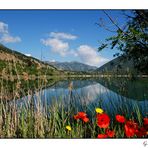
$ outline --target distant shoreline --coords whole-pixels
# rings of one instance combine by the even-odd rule
[[[35,76],[37,75],[28,75],[28,80],[29,80],[44,79],[42,80],[47,79],[55,79],[70,78],[101,78],[108,77],[123,78],[148,78],[148,75],[132,75],[134,76],[128,75],[117,75],[113,74],[115,75],[100,74],[89,74],[91,75],[87,74],[86,75],[84,74],[80,74],[76,75],[62,75],[58,76],[60,75],[55,75],[51,76],[45,75]],[[0,76],[0,79],[11,80],[22,79],[24,78],[23,75],[6,75],[4,76]]]

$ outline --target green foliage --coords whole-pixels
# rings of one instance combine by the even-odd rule
[[[117,54],[120,55],[122,54],[125,57],[130,60],[132,59],[134,62],[134,67],[140,71],[146,73],[148,73],[148,31],[148,11],[146,10],[135,10],[134,12],[133,10],[131,16],[128,16],[126,24],[126,27],[122,29],[119,27],[117,28],[116,33],[115,35],[107,39],[105,45],[104,43],[98,48],[102,50],[102,49],[106,48],[107,44],[108,45],[112,48],[111,49],[115,48],[119,50],[121,54]]]
[[[2,59],[4,60],[0,60],[0,73],[2,73],[4,69],[4,71],[7,76],[11,76],[22,75],[24,71],[25,72],[29,75],[36,75],[34,76],[43,75],[47,75],[52,76],[56,73],[57,74],[59,74],[59,72],[56,68],[41,61],[32,57],[28,57],[16,51],[10,49],[0,44],[0,56],[2,52],[2,54],[5,54],[5,56],[8,56],[8,60]],[[12,55],[14,58],[14,59],[10,56]]]

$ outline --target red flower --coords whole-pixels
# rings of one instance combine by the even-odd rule
[[[79,116],[78,115],[74,115],[74,119],[77,119],[75,120],[79,119]]]
[[[87,122],[89,121],[89,118],[87,118],[87,114],[84,112],[78,112],[77,115],[73,116],[75,117],[73,118],[77,120],[78,119],[84,120],[82,121]]]
[[[146,130],[148,131],[148,118],[144,118],[143,121],[144,121],[143,124]]]
[[[129,137],[133,137],[135,134],[138,128],[138,124],[133,121],[127,121],[124,127],[126,136]]]
[[[74,116],[75,119],[82,119],[86,117],[87,116],[85,112],[78,112],[77,115]]]
[[[144,118],[143,121],[144,119],[144,125],[148,125],[148,118]]]
[[[112,130],[106,129],[105,132],[105,134],[98,134],[98,138],[105,138],[110,137],[111,138],[115,136],[115,132]]]
[[[121,115],[116,115],[116,120],[120,123],[124,123],[125,121],[125,117]]]
[[[107,135],[105,134],[98,134],[97,138],[107,138]]]
[[[88,122],[89,120],[90,119],[86,117],[82,119],[84,122]]]
[[[137,129],[135,133],[137,137],[141,137],[146,136],[147,132],[145,128],[143,127],[139,128],[141,129]]]
[[[112,130],[107,129],[106,132],[107,136],[111,138],[115,136],[115,132]]]
[[[84,112],[78,112],[78,114],[80,117],[84,117],[88,115]]]
[[[98,122],[97,120],[97,125],[101,128],[107,128],[108,127],[110,123],[110,119],[108,115],[105,113],[101,113],[103,114],[97,114],[97,118]]]

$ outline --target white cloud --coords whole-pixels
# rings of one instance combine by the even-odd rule
[[[2,22],[0,22],[0,33],[8,33],[8,25]]]
[[[57,39],[61,39],[74,40],[78,37],[77,36],[70,34],[62,32],[51,32],[50,35],[50,37],[57,38]]]
[[[86,64],[94,66],[100,66],[104,64],[108,61],[109,61],[109,60],[105,58],[100,56],[99,54],[98,56],[98,53],[96,49],[90,46],[86,45],[81,45],[77,50],[78,57],[82,60],[80,61],[82,61]]]
[[[73,40],[77,38],[75,35],[70,34],[62,32],[51,32],[49,37],[46,39],[41,39],[41,43],[46,46],[49,46],[50,47],[52,52],[55,53],[56,53],[63,57],[69,55],[77,56],[75,55],[77,55],[74,50],[72,50],[70,49],[68,41],[64,41],[67,40]]]
[[[60,54],[61,56],[65,56],[67,53],[69,48],[69,44],[68,43],[58,39],[54,38],[50,38],[46,39],[41,39],[41,42],[46,46],[50,46],[52,51],[52,52]]]
[[[11,35],[10,34],[8,28],[8,24],[3,23],[5,22],[0,22],[0,42],[5,43],[14,43],[22,41],[21,40],[21,38],[17,36],[15,37],[14,37]]]
[[[33,55],[29,54],[25,54],[26,56],[31,57]]]
[[[80,59],[82,63],[83,63],[94,66],[100,66],[104,64],[109,60],[99,55],[96,49],[88,45],[80,45],[76,50],[72,50],[69,45],[69,42],[64,40],[65,39],[67,39],[68,40],[73,38],[74,39],[73,35],[64,33],[59,33],[51,32],[49,37],[46,39],[41,39],[41,43],[46,46],[48,46],[50,47],[52,52],[58,54],[63,57],[67,56],[71,56],[73,58],[74,56]]]
[[[21,41],[20,37],[15,37],[11,36],[8,34],[3,34],[1,38],[0,37],[0,42],[7,43],[13,43],[20,42]]]

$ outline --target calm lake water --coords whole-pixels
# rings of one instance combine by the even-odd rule
[[[55,103],[59,104],[63,104],[65,107],[65,109],[72,108],[76,111],[84,111],[84,110],[87,105],[87,109],[86,111],[90,113],[96,108],[94,107],[100,107],[104,109],[108,114],[110,114],[114,115],[118,113],[126,113],[123,111],[127,110],[125,112],[130,114],[134,112],[134,108],[139,107],[140,111],[143,115],[144,117],[148,112],[148,79],[144,78],[141,78],[137,80],[131,80],[124,78],[125,79],[119,78],[99,78],[97,79],[74,80],[65,80],[57,82],[53,85],[35,93],[33,96],[34,103],[37,104],[38,100],[40,103],[42,108],[53,105],[53,107]],[[22,105],[27,107],[28,103],[31,98],[31,96],[27,96],[20,99],[16,100],[16,104],[19,106],[23,106]],[[69,85],[73,86],[72,90],[68,89]]]

